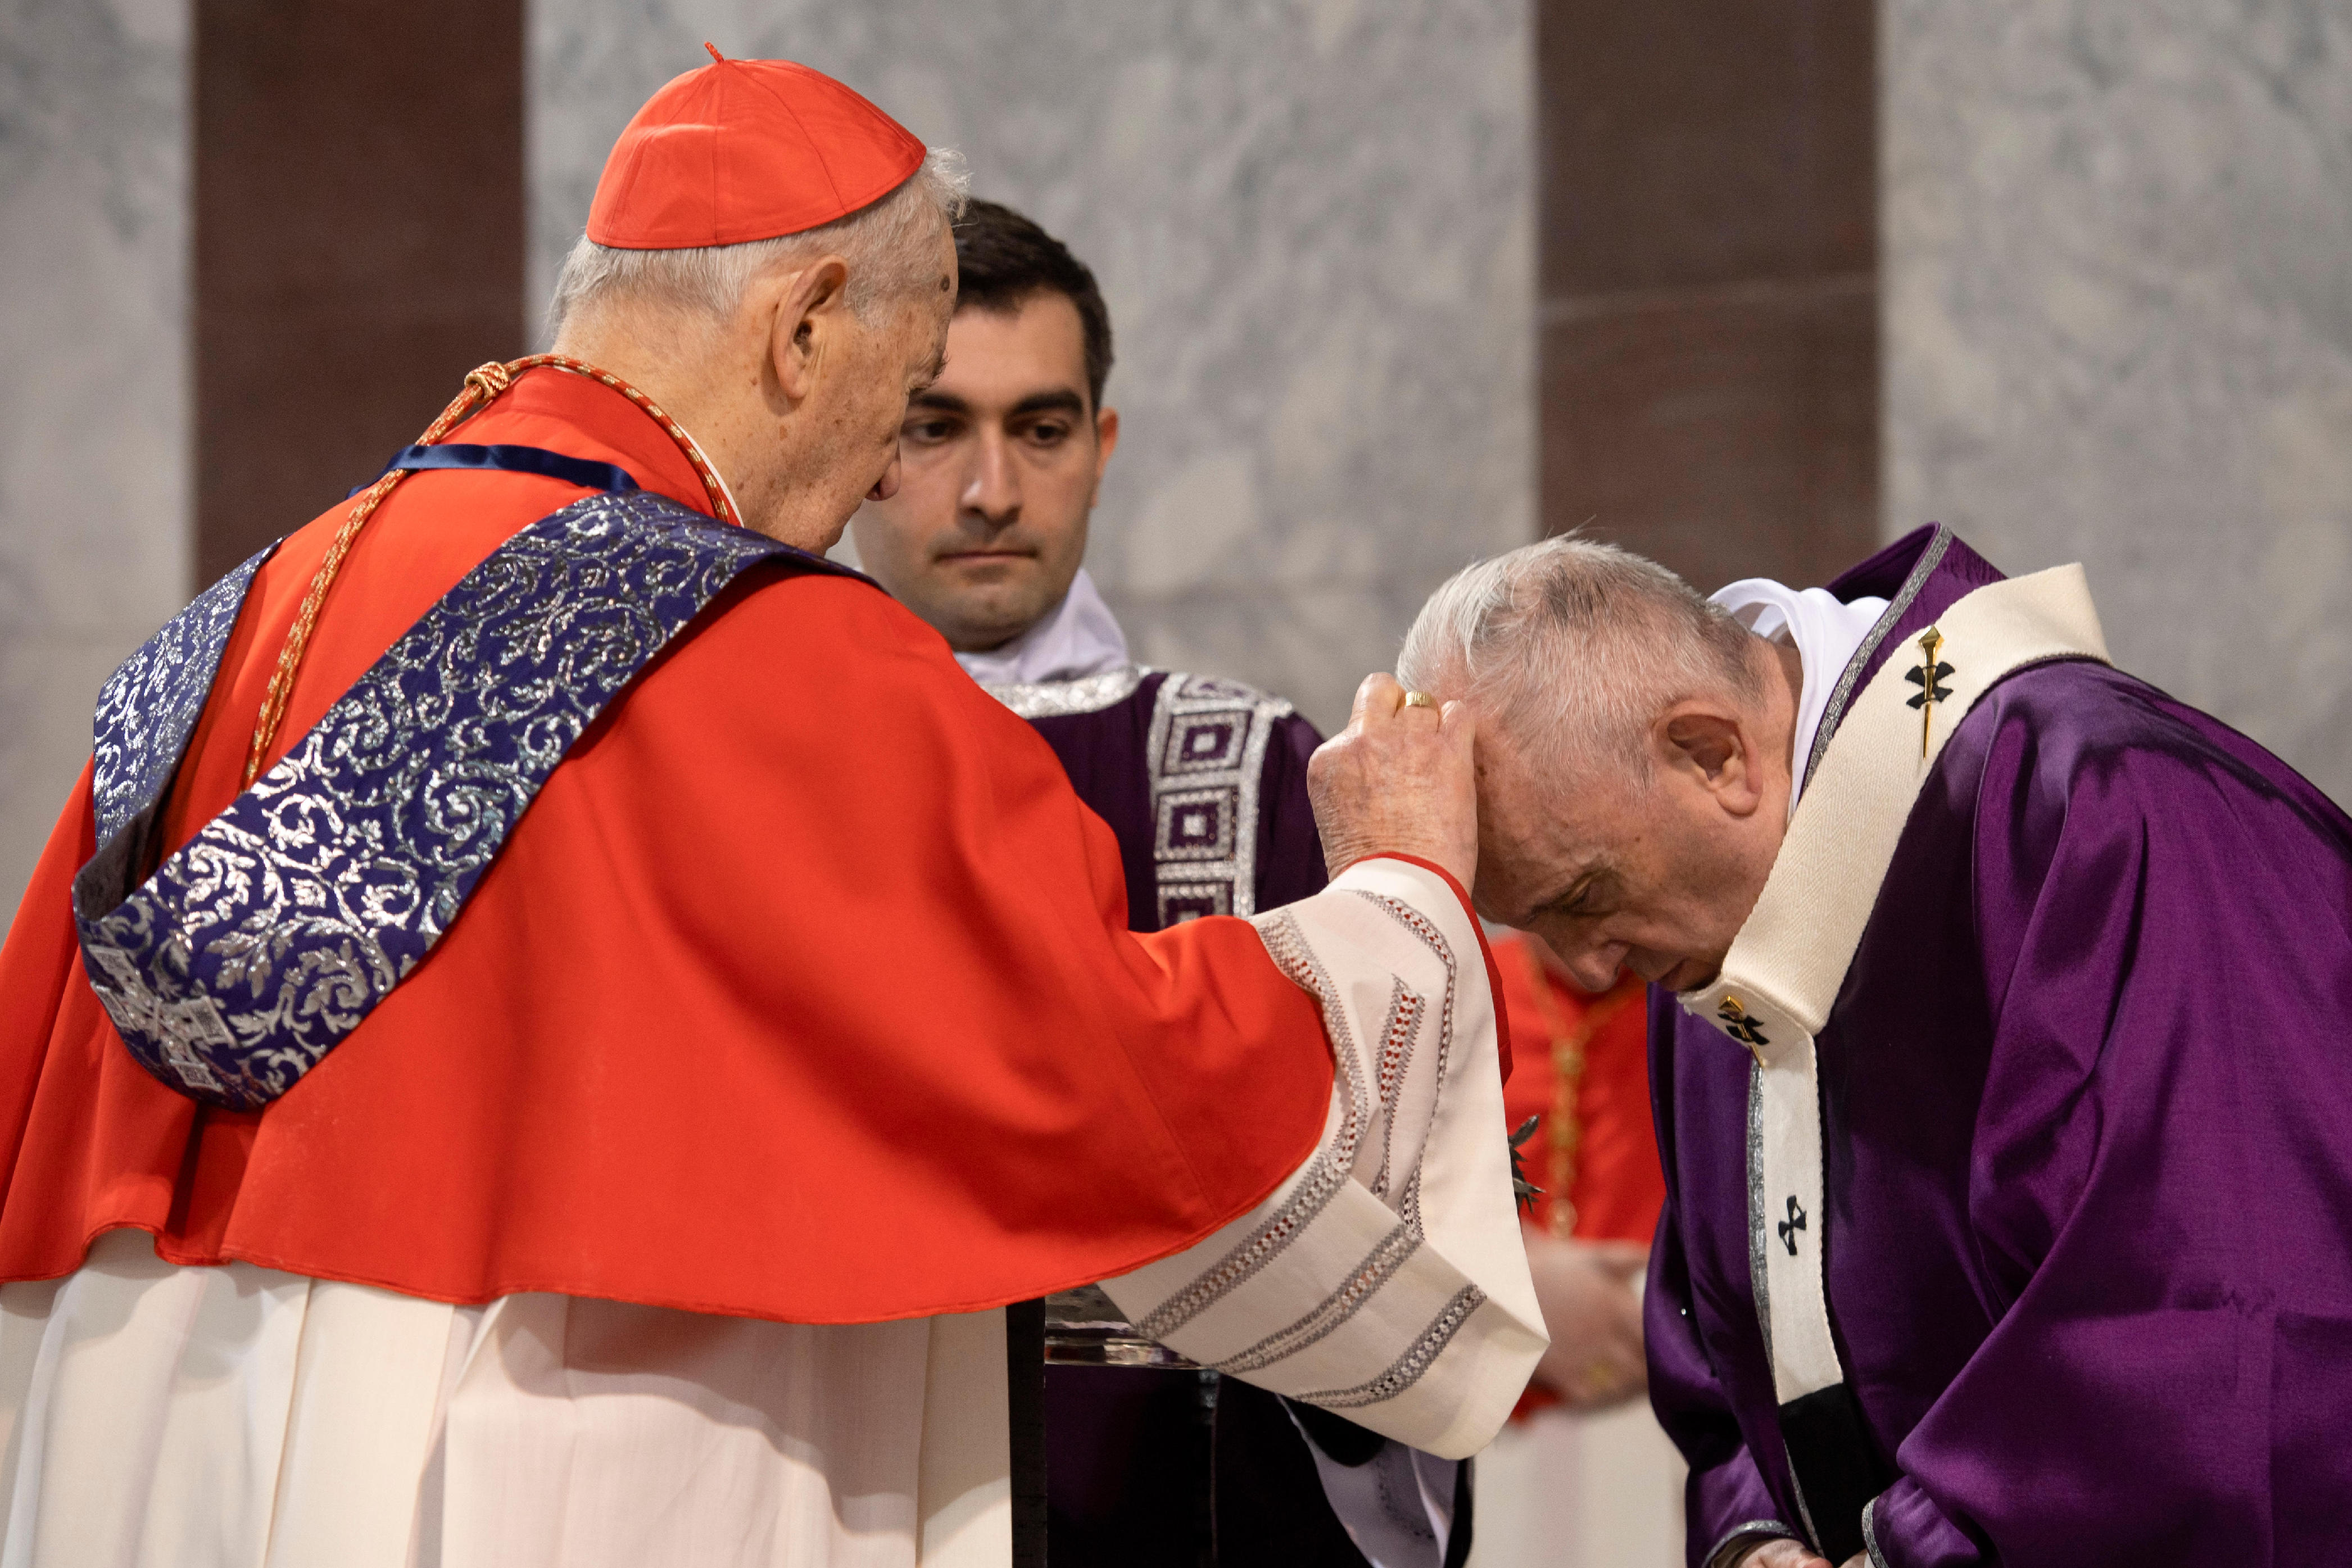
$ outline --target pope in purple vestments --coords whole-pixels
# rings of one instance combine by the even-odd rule
[[[1686,1542],[1693,1568],[2336,1563],[2352,1559],[2352,819],[2285,764],[2227,726],[2113,668],[2079,567],[2009,580],[1942,528],[1888,547],[1823,591],[1750,579],[1704,601],[1669,572],[1606,544],[1555,539],[1465,570],[1423,608],[1398,665],[1406,684],[1478,706],[1481,913],[1543,933],[1571,969],[1602,977],[1622,962],[1651,980],[1651,1082],[1667,1191],[1644,1300],[1653,1405],[1690,1463]]]
[[[2352,1552],[2352,820],[2292,769],[2220,722],[2105,665],[2070,658],[2022,668],[1991,689],[1956,728],[1917,799],[1819,1044],[1830,1308],[1880,1486],[1864,1516],[1870,1561],[1894,1568],[2142,1563],[2319,1563]],[[1653,1400],[1690,1461],[1689,1537],[1695,1564],[1739,1537],[1800,1532],[1751,1275],[1748,1058],[1722,1034],[1654,992],[1651,1069],[1668,1190],[1646,1301]],[[1889,600],[1885,626],[1853,656],[1854,689],[1995,570],[1947,532],[1920,531],[1836,580],[1832,595]]]

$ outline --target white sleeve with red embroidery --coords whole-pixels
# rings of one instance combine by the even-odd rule
[[[1337,1067],[1324,1135],[1306,1163],[1255,1210],[1186,1250],[1102,1285],[1140,1331],[1208,1367],[1339,1413],[1371,1430],[1445,1458],[1465,1458],[1485,1447],[1507,1418],[1547,1343],[1514,1209],[1498,1062],[1496,1008],[1473,919],[1442,877],[1407,861],[1381,858],[1351,866],[1323,892],[1254,920],[1276,964],[1318,1002]]]

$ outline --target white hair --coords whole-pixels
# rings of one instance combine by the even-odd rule
[[[951,224],[963,214],[971,180],[960,153],[933,147],[917,172],[883,198],[839,220],[796,234],[725,246],[671,249],[626,249],[604,247],[583,236],[563,263],[547,313],[551,342],[578,311],[607,300],[644,301],[706,317],[714,324],[731,318],[751,284],[761,276],[827,254],[839,254],[850,266],[846,301],[860,319],[870,321],[876,305],[929,286],[935,258],[929,245],[935,217]]]
[[[1650,725],[1664,710],[1689,697],[1717,694],[1746,703],[1760,692],[1750,632],[1664,567],[1612,545],[1566,535],[1533,544],[1465,567],[1431,595],[1404,640],[1396,668],[1403,685],[1444,698],[1470,698],[1519,752],[1573,768],[1607,762],[1647,777]]]

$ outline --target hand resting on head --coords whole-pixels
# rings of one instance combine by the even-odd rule
[[[1476,868],[1476,808],[1473,752],[1475,718],[1464,702],[1446,702],[1442,709],[1404,705],[1405,690],[1391,675],[1376,672],[1360,685],[1348,727],[1319,748],[1309,763],[1308,784],[1328,870],[1333,878],[1357,860],[1385,853],[1413,856],[1442,867],[1467,889]]]

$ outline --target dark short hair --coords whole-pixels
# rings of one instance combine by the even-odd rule
[[[959,270],[958,310],[971,309],[1011,315],[1039,294],[1058,293],[1076,308],[1083,329],[1085,366],[1092,405],[1098,410],[1113,359],[1112,331],[1108,310],[1094,275],[1065,245],[1025,216],[1001,204],[974,198],[953,228]]]

